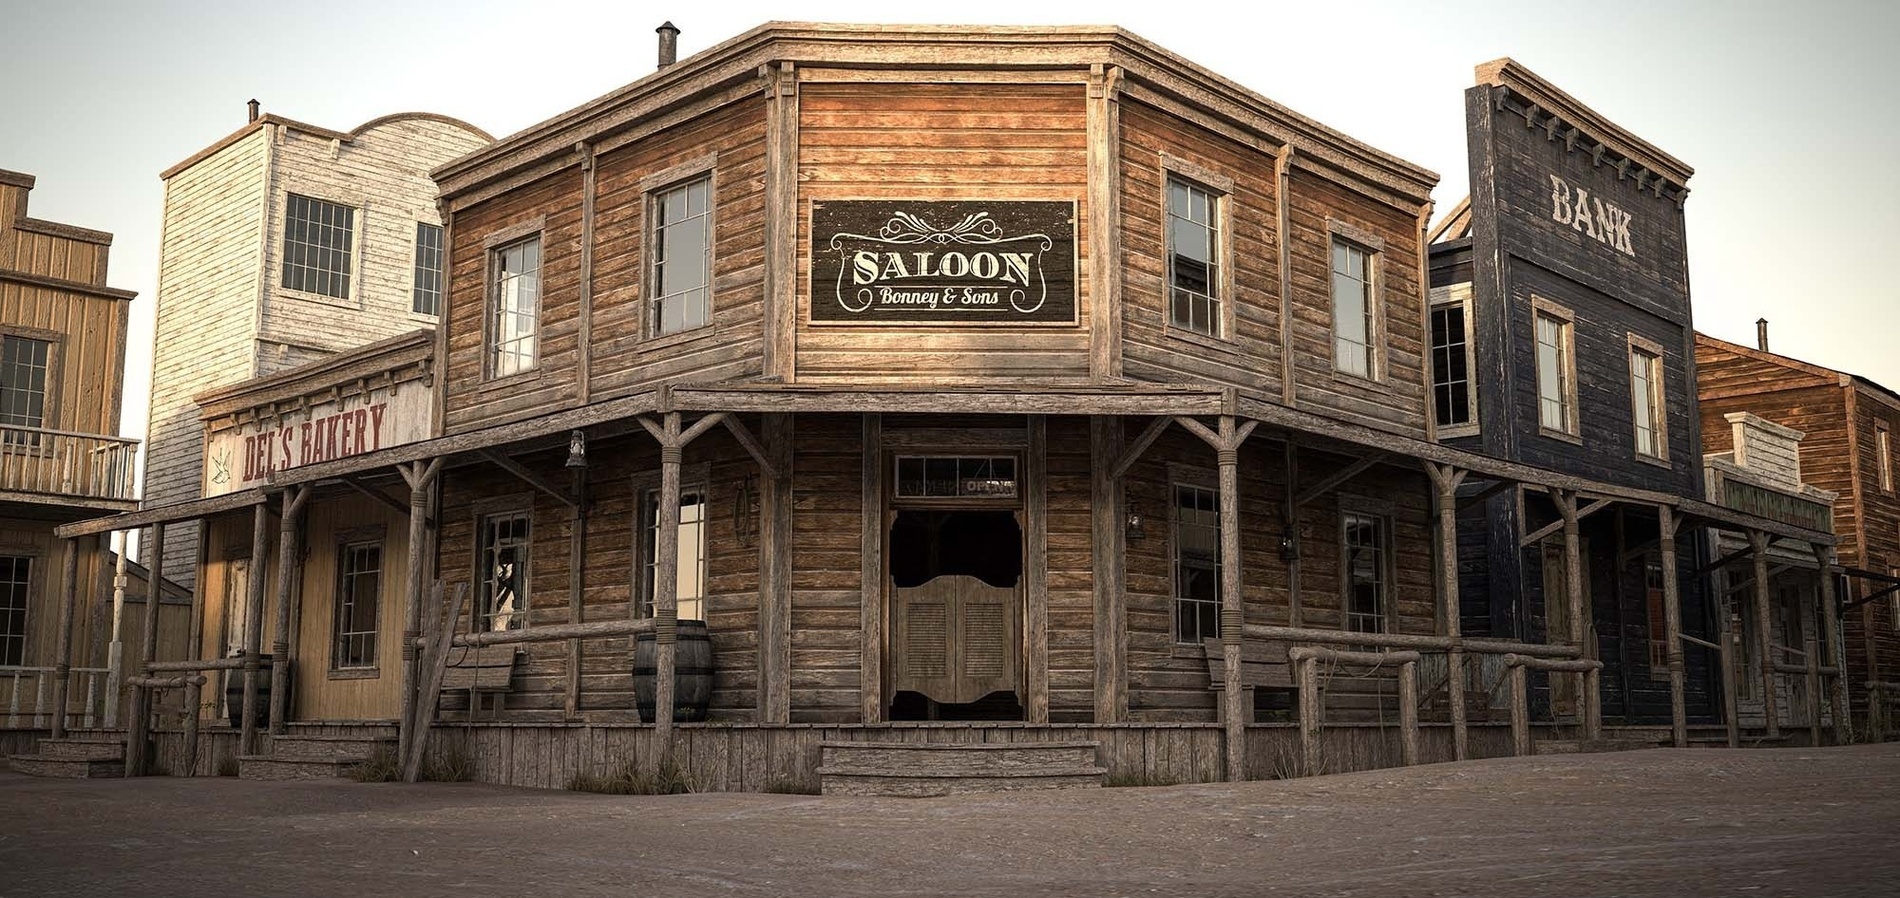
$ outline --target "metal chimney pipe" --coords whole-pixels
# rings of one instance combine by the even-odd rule
[[[1768,326],[1768,319],[1762,318],[1756,322],[1757,326],[1758,346],[1760,350],[1765,352],[1769,351]]]
[[[248,122],[253,122],[257,121],[260,115],[260,102],[256,99],[252,99],[247,102],[248,112]]]
[[[680,30],[668,20],[655,30],[659,36],[658,45],[658,68],[663,69],[674,64],[677,59],[677,41]]]

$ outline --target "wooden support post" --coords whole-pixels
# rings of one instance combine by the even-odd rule
[[[1028,441],[1024,470],[1024,482],[1020,489],[1023,499],[1024,555],[1023,570],[1026,670],[1024,675],[1026,723],[1047,725],[1049,718],[1049,627],[1047,533],[1048,519],[1047,468],[1047,417],[1040,415],[1030,415],[1027,424]]]
[[[1221,706],[1225,733],[1226,755],[1225,771],[1227,782],[1244,780],[1245,725],[1251,718],[1251,708],[1246,706],[1242,679],[1243,591],[1238,463],[1239,446],[1251,435],[1258,422],[1237,423],[1233,415],[1221,415],[1214,430],[1191,418],[1177,418],[1177,422],[1216,450],[1219,481],[1218,507],[1220,546],[1220,637],[1225,668]]]
[[[1770,579],[1767,556],[1768,536],[1762,531],[1750,530],[1748,534],[1754,571],[1754,610],[1757,640],[1755,647],[1762,681],[1765,734],[1769,739],[1778,739],[1780,735],[1779,711],[1776,690],[1775,658],[1772,653]]]
[[[131,718],[128,722],[124,775],[128,777],[143,776],[149,768],[150,727],[155,689],[142,686],[133,690]],[[148,565],[146,599],[141,627],[142,645],[137,669],[140,676],[149,678],[153,672],[150,665],[156,660],[159,619],[163,580],[162,565],[154,562]],[[161,522],[153,525],[143,556],[149,560],[162,558],[165,525]]]
[[[1322,721],[1322,710],[1319,704],[1318,672],[1317,659],[1308,657],[1298,661],[1298,683],[1299,693],[1298,710],[1302,766],[1301,773],[1306,777],[1320,774],[1320,749],[1318,739]]]
[[[285,733],[292,645],[290,638],[291,610],[294,584],[301,567],[297,537],[300,515],[311,488],[305,484],[289,487],[282,495],[278,560],[275,595],[276,611],[273,644],[269,717],[269,733],[279,735]]]
[[[402,647],[402,699],[399,732],[398,758],[409,758],[411,744],[417,736],[416,725],[421,682],[418,649],[422,618],[424,572],[428,537],[428,516],[430,491],[443,465],[440,457],[426,462],[420,460],[398,468],[410,489],[405,618]]]
[[[1687,747],[1687,731],[1685,685],[1685,665],[1681,634],[1680,588],[1676,540],[1679,524],[1672,506],[1658,505],[1660,561],[1663,579],[1663,597],[1666,633],[1666,655],[1669,679],[1672,722],[1672,744],[1678,748]]]
[[[196,776],[197,759],[199,750],[200,709],[202,705],[204,677],[200,676],[190,680],[185,691],[186,710],[182,726],[184,747],[182,770],[182,776]],[[162,570],[162,556],[155,556],[150,569],[155,572]]]
[[[1821,621],[1820,635],[1824,643],[1823,653],[1837,672],[1830,693],[1835,738],[1836,744],[1846,745],[1851,739],[1851,725],[1849,719],[1848,673],[1841,635],[1840,613],[1834,573],[1835,553],[1832,547],[1817,543],[1811,547],[1816,558],[1820,579],[1818,583]]]
[[[55,664],[52,701],[50,707],[52,715],[50,730],[51,739],[63,739],[66,732],[67,703],[70,686],[73,620],[78,593],[78,547],[75,539],[65,539],[63,549],[63,570],[62,597],[60,601],[54,654]]]
[[[663,436],[660,447],[661,481],[656,527],[654,602],[656,663],[655,668],[655,722],[662,763],[672,757],[676,694],[677,632],[679,505],[683,452],[681,441],[681,418],[679,412],[668,412],[663,419]]]
[[[882,486],[882,416],[877,413],[866,413],[862,417],[860,476],[861,517],[860,522],[860,646],[860,721],[869,724],[882,722],[885,714],[883,667],[883,651],[885,636],[884,587],[885,583],[884,546],[889,524],[884,510]]]
[[[1529,720],[1529,700],[1528,669],[1521,665],[1513,665],[1509,667],[1511,683],[1511,726],[1514,756],[1522,757],[1531,755],[1533,751]]]
[[[1122,430],[1120,418],[1096,414],[1090,418],[1091,438],[1091,502],[1093,601],[1094,719],[1096,723],[1118,723],[1124,718],[1127,707],[1125,685],[1125,643],[1123,583],[1127,533],[1120,481],[1111,470],[1122,452]]]
[[[1464,651],[1461,642],[1461,615],[1457,557],[1457,506],[1456,491],[1469,472],[1457,470],[1449,465],[1439,465],[1427,462],[1426,468],[1436,487],[1434,502],[1437,510],[1436,528],[1438,541],[1437,561],[1438,591],[1440,600],[1439,615],[1451,646],[1447,652],[1447,681],[1449,713],[1453,731],[1454,760],[1464,760],[1468,755],[1468,732],[1465,687]]]
[[[1820,664],[1819,642],[1812,633],[1807,633],[1804,640],[1804,649],[1806,653],[1806,669],[1805,673],[1811,747],[1820,747],[1822,743],[1823,711],[1823,697]]]
[[[583,623],[585,614],[584,599],[586,578],[587,470],[585,466],[571,467],[571,494],[577,499],[569,509],[570,524],[568,570],[568,610],[569,624]],[[579,720],[582,683],[583,643],[578,638],[567,642],[564,684],[564,716],[570,720]],[[585,434],[577,430],[570,440],[580,440],[579,446],[585,446]],[[591,185],[592,167],[587,170]]]
[[[793,540],[793,459],[794,417],[786,413],[767,413],[761,423],[765,449],[772,462],[772,471],[762,475],[759,512],[760,616],[760,722],[781,724],[790,722],[790,688],[791,592]]]
[[[243,687],[241,707],[240,739],[237,753],[242,756],[257,751],[256,738],[257,725],[255,719],[262,674],[261,652],[266,590],[264,574],[269,560],[269,508],[267,503],[260,503],[253,508],[253,526],[245,609],[245,639],[243,649]]]
[[[1586,601],[1582,585],[1582,562],[1580,529],[1577,496],[1574,491],[1552,490],[1551,494],[1562,518],[1562,530],[1564,541],[1566,603],[1573,642],[1580,650],[1580,657],[1594,659],[1598,653],[1595,639],[1585,635],[1594,631],[1593,626],[1586,630]],[[1587,672],[1577,672],[1579,714],[1586,739],[1594,739],[1600,727],[1600,697],[1591,687],[1591,678]]]
[[[1284,444],[1284,455],[1286,500],[1283,513],[1285,517],[1284,550],[1289,597],[1288,626],[1297,628],[1303,626],[1303,603],[1301,593],[1302,563],[1302,550],[1300,526],[1300,507],[1297,502],[1298,466],[1297,444],[1289,437]]]
[[[1739,676],[1735,665],[1739,663],[1741,647],[1738,623],[1739,617],[1731,615],[1725,623],[1720,641],[1722,646],[1719,657],[1725,706],[1727,745],[1731,748],[1739,748],[1739,705],[1738,686]]]
[[[1407,767],[1419,764],[1419,742],[1417,662],[1407,661],[1401,664],[1399,683],[1400,718],[1402,763]]]

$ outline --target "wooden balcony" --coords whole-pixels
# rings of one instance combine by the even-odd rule
[[[75,499],[90,502],[133,502],[136,498],[136,460],[140,443],[138,439],[0,424],[0,493],[14,494],[19,500],[52,502]]]

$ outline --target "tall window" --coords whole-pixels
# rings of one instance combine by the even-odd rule
[[[1167,182],[1169,316],[1171,326],[1196,333],[1218,336],[1221,310],[1219,255],[1220,250],[1219,195],[1193,183],[1171,176]]]
[[[287,198],[282,271],[282,284],[285,288],[337,298],[349,298],[354,229],[354,211],[352,207],[289,193]]]
[[[1332,291],[1335,369],[1361,377],[1374,378],[1377,364],[1375,349],[1376,314],[1372,275],[1374,255],[1359,247],[1335,238],[1332,243]]]
[[[23,665],[25,661],[26,629],[27,609],[31,576],[32,558],[24,556],[0,556],[0,665]]]
[[[1632,346],[1630,352],[1631,391],[1636,453],[1649,458],[1663,458],[1665,454],[1664,421],[1664,402],[1661,361],[1659,354],[1647,348]]]
[[[710,281],[712,242],[712,180],[709,174],[656,193],[652,200],[653,220],[653,283],[649,330],[654,337],[705,326],[710,320]]]
[[[477,625],[479,629],[497,631],[524,628],[527,623],[528,595],[527,567],[530,544],[530,517],[527,511],[485,515],[480,522],[477,580],[479,587]]]
[[[682,487],[680,495],[676,578],[677,618],[681,620],[704,620],[707,572],[705,528],[708,504],[704,486]],[[654,616],[657,585],[660,494],[658,490],[649,490],[643,503],[642,610],[647,617]]]
[[[1651,553],[1645,558],[1645,592],[1649,630],[1648,637],[1648,650],[1650,677],[1654,680],[1668,679],[1668,636],[1667,617],[1664,596],[1664,570],[1659,554]]]
[[[1539,309],[1535,314],[1539,416],[1540,428],[1572,435],[1576,434],[1575,419],[1571,324],[1569,320]]]
[[[1176,642],[1192,644],[1219,636],[1220,580],[1220,531],[1217,490],[1197,486],[1175,485],[1172,527]]]
[[[339,551],[336,605],[335,643],[332,667],[338,669],[374,667],[378,660],[376,655],[382,574],[382,545],[378,542],[358,542],[342,546]]]
[[[1890,492],[1894,490],[1893,453],[1890,429],[1884,422],[1876,422],[1876,440],[1877,466],[1880,489]]]
[[[1342,513],[1345,594],[1344,605],[1346,629],[1357,632],[1385,632],[1386,627],[1390,564],[1386,523],[1383,517],[1352,512]]]
[[[1441,428],[1475,424],[1475,392],[1472,385],[1471,345],[1469,338],[1469,304],[1472,288],[1468,282],[1431,289],[1431,354],[1434,395],[1435,422]]]
[[[538,236],[491,251],[492,282],[490,299],[489,372],[491,376],[501,377],[534,369],[537,359],[538,287],[541,244]]]
[[[244,611],[248,594],[249,570],[247,558],[228,558],[225,563],[223,628],[224,632],[224,652],[227,657],[239,654],[246,648],[248,620]]]
[[[443,285],[444,257],[444,231],[442,227],[424,222],[417,222],[412,308],[418,314],[435,316],[440,314]]]
[[[44,426],[48,372],[51,342],[7,335],[0,338],[0,424],[13,428],[40,428]],[[11,446],[39,446],[39,435],[10,429],[5,432],[4,444]]]

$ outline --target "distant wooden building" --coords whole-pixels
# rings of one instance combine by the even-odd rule
[[[1843,605],[1845,679],[1857,721],[1870,715],[1873,728],[1889,733],[1894,729],[1893,702],[1900,697],[1900,599],[1900,490],[1896,486],[1894,432],[1900,428],[1900,395],[1866,378],[1767,351],[1766,322],[1762,322],[1761,347],[1750,347],[1698,334],[1696,345],[1705,452],[1734,452],[1731,430],[1716,424],[1739,415],[1752,415],[1805,434],[1797,462],[1803,482],[1834,494],[1831,520],[1839,538],[1839,565],[1848,578]]]

